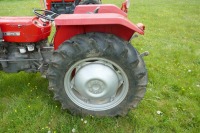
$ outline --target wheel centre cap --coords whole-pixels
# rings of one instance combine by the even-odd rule
[[[103,92],[105,87],[105,85],[102,81],[98,80],[92,80],[88,82],[88,87],[90,92],[94,94],[99,94]]]
[[[111,97],[116,94],[117,88],[118,90],[119,81],[118,76],[114,70],[111,67],[104,64],[98,63],[92,63],[81,67],[81,68],[78,69],[74,78],[74,85],[76,89],[84,98],[89,99],[102,99]]]

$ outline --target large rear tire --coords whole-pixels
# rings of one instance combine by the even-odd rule
[[[88,33],[86,34],[78,35],[69,40],[64,42],[59,48],[58,50],[54,52],[51,63],[48,70],[49,89],[53,91],[55,100],[60,101],[63,109],[68,109],[71,113],[76,114],[86,115],[105,116],[114,116],[123,115],[127,114],[130,109],[136,107],[139,102],[143,97],[145,93],[146,89],[147,81],[147,73],[144,62],[136,50],[132,46],[131,44],[115,36],[110,34],[100,33]]]

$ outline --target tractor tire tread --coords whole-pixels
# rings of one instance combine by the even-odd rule
[[[70,39],[70,41],[65,41],[54,53],[55,56],[52,57],[52,62],[49,67],[47,74],[47,78],[49,79],[49,88],[54,94],[54,99],[60,101],[63,109],[67,109],[73,114],[84,115],[107,116],[123,116],[127,114],[130,109],[135,108],[144,96],[146,91],[147,81],[147,71],[145,67],[144,61],[142,59],[139,54],[131,44],[113,35],[104,33],[88,33],[84,34],[78,35]],[[64,88],[63,81],[65,73],[70,65],[81,59],[89,57],[98,57],[100,56],[105,57],[111,60],[118,61],[122,67],[126,69],[126,73],[128,73],[129,80],[129,91],[126,98],[121,102],[118,106],[108,110],[102,111],[93,111],[84,109],[78,106],[71,101],[68,97],[66,93]],[[131,84],[130,82],[135,82]]]

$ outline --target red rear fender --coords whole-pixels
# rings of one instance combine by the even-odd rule
[[[120,14],[112,13],[98,13],[96,14],[78,14],[62,15],[58,16],[55,20],[55,22],[57,30],[54,40],[54,45],[56,50],[58,48],[60,44],[66,40],[68,40],[72,37],[78,34],[82,34],[90,32],[100,32],[113,34],[125,40],[129,41],[132,36],[136,31],[140,34],[144,34],[144,31],[131,22],[124,16]]]

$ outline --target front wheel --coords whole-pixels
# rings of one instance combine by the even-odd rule
[[[139,55],[137,51],[131,46],[131,44],[113,35],[101,33],[87,33],[89,34],[78,35],[67,41],[65,41],[53,55],[52,61],[48,70],[49,85],[49,89],[54,92],[55,99],[60,101],[62,105],[63,109],[67,109],[75,114],[91,115],[102,116],[112,116],[123,115],[127,114],[128,110],[136,106],[143,97],[145,93],[146,89],[147,81],[147,74],[144,63],[142,59]]]

